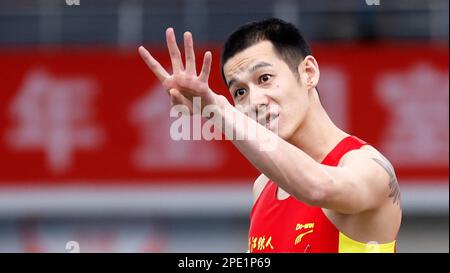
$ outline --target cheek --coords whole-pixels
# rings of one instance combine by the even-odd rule
[[[248,106],[244,104],[240,103],[236,103],[235,106],[236,109],[242,113],[247,115],[247,112]]]

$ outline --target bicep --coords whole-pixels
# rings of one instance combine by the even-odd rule
[[[359,150],[351,153],[338,167],[328,167],[328,171],[333,178],[333,182],[325,206],[330,209],[343,213],[349,214],[353,214],[379,207],[391,194],[392,190],[397,184],[394,171],[391,164],[381,154],[370,151]]]

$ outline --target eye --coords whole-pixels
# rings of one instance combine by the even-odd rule
[[[264,83],[268,81],[272,78],[272,75],[268,74],[263,74],[263,75],[259,77],[259,83]]]
[[[234,96],[237,97],[239,97],[245,95],[246,91],[247,93],[246,89],[242,88],[237,89],[234,93]]]

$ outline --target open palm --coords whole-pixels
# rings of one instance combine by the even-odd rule
[[[184,67],[181,54],[177,44],[173,28],[166,29],[166,40],[172,65],[172,74],[169,74],[153,56],[142,46],[138,47],[140,55],[150,69],[160,81],[165,89],[169,92],[172,105],[182,104],[188,107],[192,114],[192,105],[194,97],[201,97],[202,108],[207,105],[215,104],[217,95],[213,91],[209,89],[208,81],[211,68],[212,57],[210,50],[204,54],[203,63],[200,74],[197,75],[196,65],[192,34],[189,32],[184,32],[185,63]]]

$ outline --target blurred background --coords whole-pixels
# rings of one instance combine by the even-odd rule
[[[241,1],[235,0],[0,0],[0,252],[245,252],[248,244],[247,236],[252,198],[252,184],[258,173],[229,142],[221,141],[172,141],[170,135],[169,100],[155,78],[138,56],[137,47],[143,43],[167,68],[170,64],[165,46],[164,30],[171,25],[180,39],[185,30],[192,30],[199,60],[205,50],[212,50],[214,59],[210,85],[219,93],[228,94],[220,76],[220,48],[228,34],[244,22],[277,16],[296,24],[310,42],[321,69],[320,90],[325,108],[340,127],[372,144],[387,156],[395,166],[402,193],[403,220],[398,239],[398,252],[449,252],[449,193],[448,189],[449,147],[449,78],[448,70],[449,2],[445,0],[318,0],[314,1],[276,0]]]

